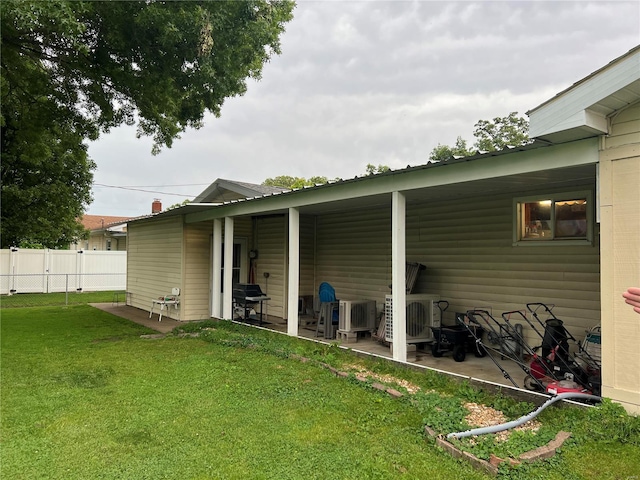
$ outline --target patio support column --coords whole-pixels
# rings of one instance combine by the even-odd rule
[[[212,260],[212,278],[211,309],[211,317],[216,318],[221,318],[222,295],[221,294],[221,281],[222,253],[221,249],[222,243],[222,223],[220,219],[213,219]]]
[[[300,250],[299,227],[300,223],[299,218],[299,210],[296,208],[289,208],[288,241],[288,305],[287,334],[291,336],[298,336],[298,324],[299,276]]]
[[[405,294],[406,288],[406,246],[405,242],[406,236],[406,220],[405,216],[406,208],[406,200],[404,194],[395,190],[392,194],[392,287],[393,305],[392,309],[393,323],[392,336],[393,334],[392,349],[393,359],[399,361],[406,362],[407,356],[406,331],[406,298]]]
[[[223,319],[233,320],[232,301],[233,257],[234,219],[231,217],[225,217],[224,236],[224,260],[223,295]]]

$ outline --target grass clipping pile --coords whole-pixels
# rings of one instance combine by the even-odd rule
[[[470,413],[464,418],[468,425],[474,428],[479,428],[503,424],[509,421],[506,417],[503,412],[482,404],[468,402],[463,405]],[[373,379],[386,384],[390,384],[404,388],[410,395],[420,391],[420,387],[405,380],[397,378],[391,375],[383,375],[372,372],[360,365],[351,364],[344,367],[355,373],[356,378],[362,380],[369,379]],[[526,431],[537,432],[541,426],[540,422],[534,419],[526,422],[510,430],[505,430],[494,434],[494,438],[496,442],[503,442],[507,441],[510,435],[511,431]]]

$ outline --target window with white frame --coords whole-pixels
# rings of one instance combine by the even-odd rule
[[[591,241],[593,229],[593,205],[591,192],[587,191],[545,195],[515,199],[516,221],[514,236],[515,242],[559,242],[576,241],[582,243]]]

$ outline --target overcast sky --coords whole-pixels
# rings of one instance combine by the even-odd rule
[[[160,198],[164,207],[193,198],[217,178],[257,183],[278,175],[352,178],[365,173],[367,163],[395,168],[425,164],[432,149],[439,144],[453,144],[459,135],[473,143],[473,125],[480,119],[490,119],[516,111],[523,114],[640,43],[640,1],[571,2],[352,1],[300,1],[282,39],[282,54],[265,66],[261,82],[249,81],[247,94],[226,101],[219,119],[207,115],[203,129],[188,131],[168,149],[153,157],[151,139],[135,139],[135,128],[118,128],[90,145],[89,153],[97,165],[93,191],[94,200],[86,213],[100,215],[135,216],[150,213],[153,198]]]

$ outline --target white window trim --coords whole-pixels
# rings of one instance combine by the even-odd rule
[[[533,195],[524,197],[518,197],[513,199],[513,246],[560,246],[593,245],[594,227],[595,218],[594,213],[593,191],[589,190],[582,190],[578,191],[563,192],[548,194]],[[546,240],[528,240],[520,238],[521,212],[519,205],[538,201],[549,200],[553,202],[568,200],[574,200],[580,198],[586,198],[587,204],[587,234],[586,238],[576,239],[557,238]],[[552,225],[555,225],[555,213],[552,209]]]

